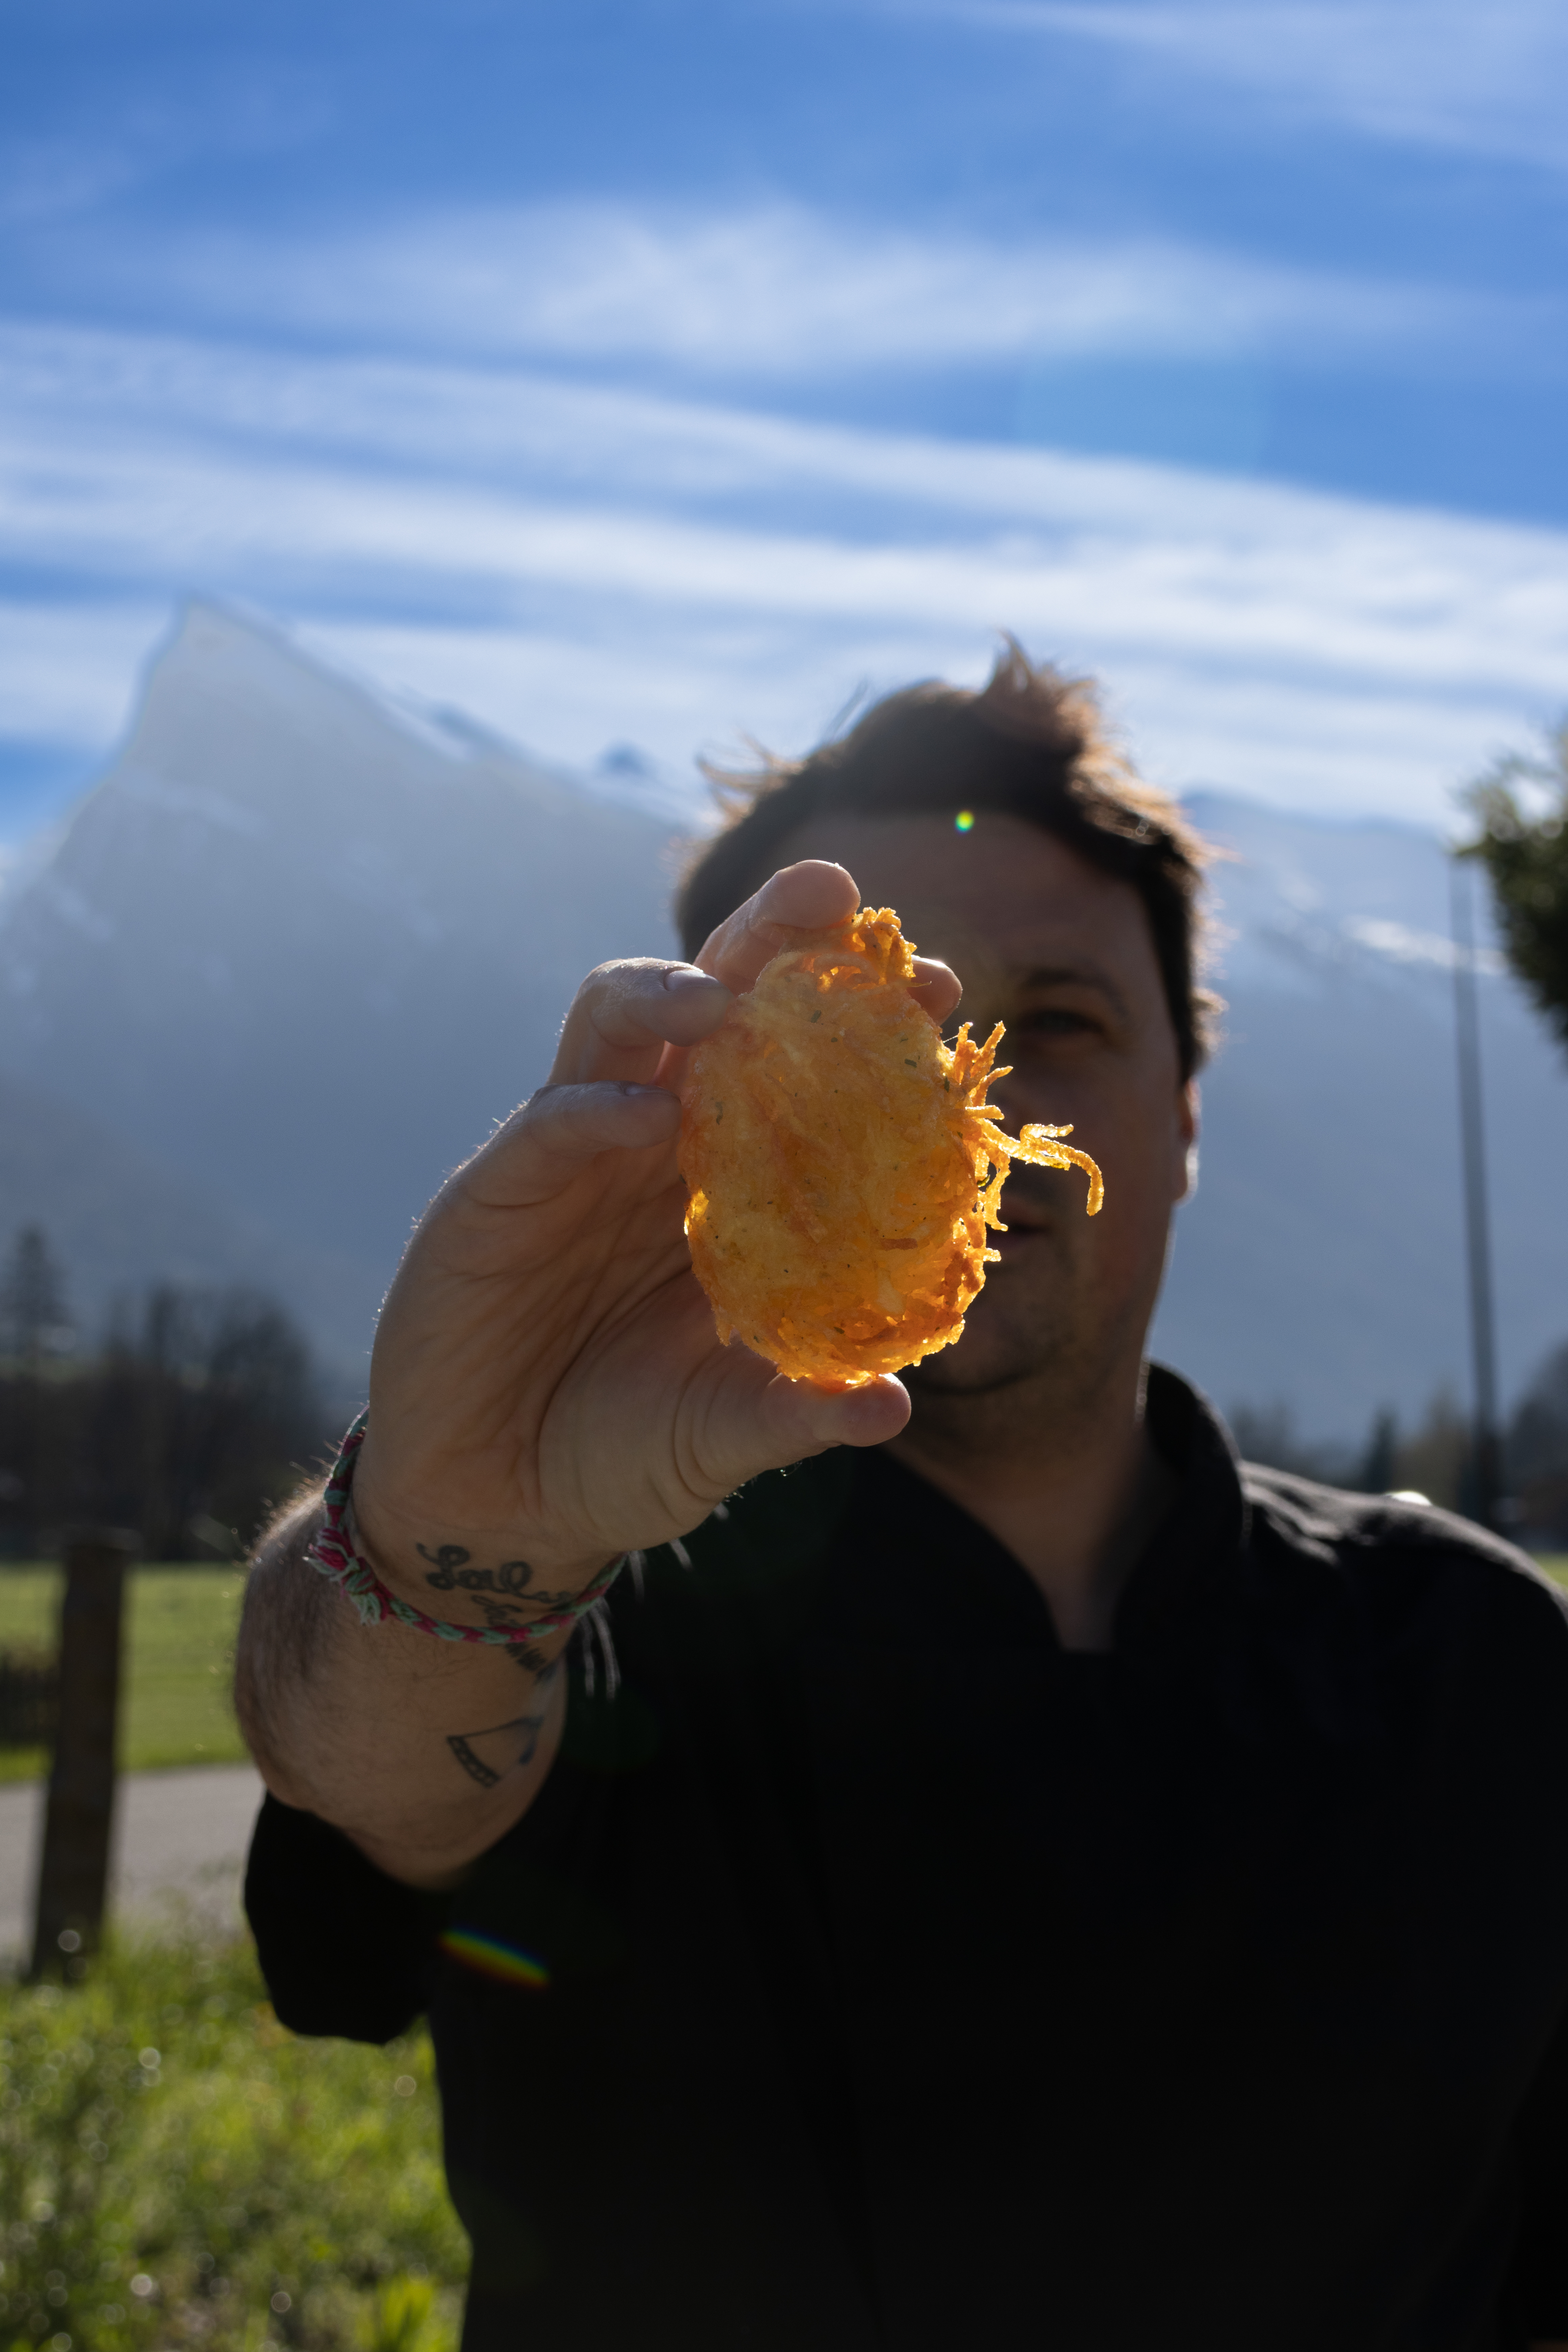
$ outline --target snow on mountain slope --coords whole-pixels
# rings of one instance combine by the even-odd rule
[[[563,1012],[582,972],[611,953],[668,951],[668,900],[675,837],[669,819],[577,790],[481,734],[403,712],[308,657],[279,633],[195,604],[153,669],[129,741],[47,859],[7,906],[0,930],[0,1068],[120,1135],[176,1178],[266,1226],[281,1250],[322,1252],[362,1268],[368,1295],[379,1295],[411,1223],[447,1171],[546,1076]],[[339,1349],[358,1357],[369,1328],[361,1310],[344,1316]]]
[[[349,1378],[362,1369],[374,1306],[412,1221],[445,1172],[545,1076],[559,1020],[581,973],[612,953],[668,952],[676,815],[628,757],[579,787],[458,720],[405,713],[259,625],[197,604],[154,669],[130,741],[58,844],[31,861],[0,919],[0,1059],[14,1139],[0,1158],[0,1235],[48,1202],[82,1297],[188,1266],[272,1284]],[[1194,815],[1237,853],[1219,872],[1228,1040],[1206,1078],[1203,1184],[1184,1212],[1155,1344],[1226,1404],[1289,1402],[1306,1433],[1354,1436],[1384,1401],[1416,1415],[1439,1382],[1468,1386],[1446,859],[1435,835],[1399,824],[1313,822],[1234,799],[1198,795]],[[1568,1162],[1568,1069],[1506,975],[1483,976],[1483,1027],[1505,1382],[1513,1390],[1568,1328],[1568,1240],[1561,1171]]]
[[[1353,1436],[1382,1402],[1415,1414],[1442,1382],[1468,1394],[1447,860],[1435,834],[1390,823],[1319,823],[1228,797],[1198,794],[1189,803],[1197,823],[1235,855],[1217,869],[1227,1039],[1205,1081],[1205,1127],[1200,1192],[1182,1213],[1156,1345],[1226,1402],[1287,1401],[1311,1432]],[[1568,1066],[1494,952],[1482,951],[1479,994],[1501,1365],[1505,1388],[1514,1391],[1550,1346],[1568,1336],[1568,1220],[1563,1216],[1563,1168],[1568,1164]]]

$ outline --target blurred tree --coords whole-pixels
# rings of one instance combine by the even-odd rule
[[[0,1527],[10,1549],[36,1550],[50,1493],[58,1489],[69,1448],[62,1410],[49,1376],[58,1376],[75,1338],[67,1322],[65,1278],[41,1227],[30,1224],[18,1230],[0,1273],[0,1357],[6,1372],[0,1399]]]
[[[1354,1482],[1357,1490],[1374,1495],[1385,1495],[1394,1486],[1400,1444],[1397,1417],[1391,1408],[1383,1408],[1374,1416],[1369,1434],[1366,1450]]]
[[[1470,1423],[1446,1385],[1434,1394],[1422,1424],[1395,1449],[1393,1478],[1388,1483],[1394,1489],[1416,1491],[1440,1507],[1464,1512],[1468,1499],[1468,1487],[1473,1452]]]
[[[1506,1453],[1508,1475],[1518,1502],[1521,1537],[1527,1541],[1568,1546],[1568,1345],[1565,1341],[1539,1369],[1515,1412],[1507,1435]]]
[[[1479,823],[1479,836],[1462,852],[1483,862],[1494,890],[1504,946],[1511,965],[1568,1047],[1568,719],[1545,736],[1545,757],[1509,754],[1467,791],[1464,800]],[[1546,804],[1532,811],[1521,796],[1521,785],[1546,793]]]
[[[27,1225],[17,1232],[0,1277],[0,1351],[16,1366],[37,1375],[47,1354],[66,1352],[72,1339],[67,1315],[65,1280],[41,1226]]]
[[[1341,1486],[1354,1486],[1357,1456],[1352,1449],[1333,1441],[1310,1441],[1298,1435],[1289,1406],[1279,1402],[1264,1409],[1243,1404],[1234,1407],[1226,1417],[1238,1452],[1245,1461],[1298,1475],[1323,1484]]]
[[[1405,1433],[1391,1407],[1377,1411],[1362,1447],[1300,1436],[1289,1408],[1282,1402],[1261,1408],[1237,1403],[1226,1417],[1242,1459],[1354,1492],[1379,1495],[1410,1489],[1438,1507],[1475,1517],[1474,1454],[1470,1424],[1447,1385],[1435,1393],[1418,1427]],[[1528,1527],[1568,1538],[1568,1347],[1566,1342],[1542,1369],[1515,1415],[1506,1447],[1509,1476],[1522,1501]]]
[[[149,1559],[183,1559],[240,1552],[271,1503],[291,1491],[300,1466],[321,1450],[327,1433],[306,1345],[282,1309],[258,1293],[156,1286],[138,1307],[123,1307],[100,1354],[89,1359],[49,1356],[47,1337],[63,1292],[58,1270],[17,1244],[8,1282],[0,1275],[0,1315],[9,1315],[17,1343],[0,1365],[0,1543],[14,1556],[37,1556],[68,1521],[93,1521],[137,1529]]]
[[[184,1559],[208,1551],[240,1551],[268,1504],[294,1484],[294,1467],[320,1446],[321,1417],[307,1348],[286,1314],[256,1292],[184,1289],[163,1284],[148,1294],[137,1323],[112,1330],[94,1382],[80,1458],[92,1494],[93,1516],[140,1528],[145,1558]]]

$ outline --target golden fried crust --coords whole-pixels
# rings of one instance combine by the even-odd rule
[[[1010,1159],[1089,1171],[1089,1214],[1098,1213],[1103,1190],[1096,1163],[1056,1139],[1072,1130],[1029,1125],[1017,1140],[1000,1133],[1000,1111],[984,1101],[1003,1027],[976,1047],[965,1023],[951,1050],[908,990],[913,959],[892,909],[868,910],[775,956],[715,1034],[693,1053],[683,1106],[679,1164],[690,1193],[686,1224],[694,1268],[712,1306],[721,1340],[737,1338],[788,1377],[852,1387],[914,1362],[956,1339],[995,1252],[986,1247]]]

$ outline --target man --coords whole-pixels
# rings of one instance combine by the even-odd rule
[[[1203,1401],[1142,1359],[1173,1206],[1186,1189],[1206,1009],[1193,975],[1199,845],[1103,742],[1088,697],[1009,653],[981,696],[929,687],[892,698],[801,767],[771,771],[682,891],[689,964],[613,963],[589,976],[567,1018],[552,1081],[445,1187],[420,1226],[384,1310],[353,1492],[359,1555],[398,1603],[505,1647],[361,1622],[306,1558],[322,1507],[307,1496],[263,1546],[247,1600],[237,1694],[271,1795],[253,1846],[248,1905],[280,2015],[301,2031],[385,2038],[427,2009],[440,2063],[453,2192],[475,2242],[467,2352],[931,2352],[935,2349],[1517,2352],[1568,2338],[1568,1632],[1558,1601],[1517,1553],[1458,1520],[1239,1466]],[[904,917],[929,1012],[1007,1022],[1007,1120],[1069,1121],[1106,1173],[1105,1212],[1087,1221],[1078,1179],[1031,1170],[1009,1180],[1000,1258],[958,1347],[851,1394],[784,1382],[742,1349],[721,1349],[686,1256],[675,1144],[684,1057],[794,931],[848,914],[861,894]],[[645,1556],[610,1591],[618,1691],[603,1639],[542,1635],[624,1550]]]

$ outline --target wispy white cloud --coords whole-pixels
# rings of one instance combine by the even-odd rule
[[[766,613],[931,623],[955,618],[1110,647],[1159,644],[1191,658],[1419,679],[1439,693],[1466,678],[1539,698],[1560,677],[1568,627],[1568,545],[1551,534],[1384,512],[1279,492],[1266,495],[1247,530],[1233,491],[1230,521],[1183,529],[1194,483],[1154,467],[1106,466],[1104,506],[1092,516],[1093,470],[1083,461],[1059,461],[1077,479],[1076,514],[1047,526],[891,542],[516,495],[302,462],[204,455],[50,436],[47,450],[12,447],[0,486],[0,528],[26,562],[143,580],[153,560],[169,580],[251,577],[276,592],[403,595],[450,605],[521,583]],[[1138,527],[1130,533],[1113,519],[1130,491],[1142,491]],[[926,459],[940,467],[945,451],[931,443]]]
[[[1288,113],[1333,121],[1375,137],[1474,152],[1557,169],[1568,165],[1568,16],[1552,0],[1297,0],[1240,5],[1239,0],[937,0],[929,7],[916,0],[910,13],[952,15],[973,24],[1057,36],[1064,34],[1161,58],[1215,81],[1265,95]]]
[[[687,772],[695,750],[734,756],[747,737],[789,753],[809,748],[858,689],[873,694],[924,676],[978,685],[987,669],[995,639],[983,625],[887,626],[749,616],[728,621],[679,606],[666,615],[610,602],[575,635],[546,628],[466,630],[366,621],[314,623],[300,631],[305,642],[367,676],[434,702],[481,712],[499,731],[584,765],[616,739],[650,746],[673,773]],[[1373,685],[1361,689],[1230,673],[1137,653],[1098,661],[1110,716],[1150,777],[1175,792],[1211,783],[1310,812],[1382,813],[1447,825],[1453,821],[1452,788],[1523,735],[1517,702],[1504,695],[1441,701]],[[1062,650],[1037,638],[1033,651]]]
[[[550,756],[584,760],[616,737],[636,739],[669,763],[746,727],[790,747],[809,741],[853,688],[934,671],[979,676],[998,627],[1016,629],[1035,649],[1104,673],[1142,753],[1167,782],[1222,782],[1301,803],[1441,814],[1448,787],[1568,694],[1568,535],[1398,509],[1158,467],[820,426],[752,411],[568,385],[525,373],[295,359],[146,339],[15,330],[0,338],[0,531],[14,561],[57,583],[53,602],[14,615],[0,679],[26,695],[26,730],[70,740],[117,722],[155,589],[236,593],[300,617],[315,639],[392,681],[458,704]]]
[[[66,492],[70,468],[55,482],[49,451],[117,478],[153,454],[156,468],[218,466],[221,478],[271,460],[334,464],[346,485],[394,472],[406,484],[454,489],[468,478],[579,496],[586,484],[617,514],[627,499],[684,512],[768,501],[794,519],[816,491],[836,515],[878,505],[929,534],[944,514],[1014,528],[1036,523],[1134,537],[1266,543],[1296,552],[1314,572],[1353,562],[1355,596],[1384,596],[1389,548],[1451,550],[1488,600],[1497,571],[1556,580],[1565,537],[1556,531],[1416,510],[1178,467],[807,422],[753,408],[625,391],[529,371],[310,357],[251,347],[0,322],[0,434],[9,433],[17,478]]]
[[[1148,465],[885,436],[686,404],[444,370],[428,380],[433,409],[420,435],[403,397],[427,380],[407,368],[383,383],[353,363],[320,362],[283,369],[283,425],[221,448],[184,430],[137,429],[112,398],[94,415],[90,383],[79,383],[73,415],[53,379],[47,399],[14,408],[0,511],[13,548],[30,562],[142,571],[156,561],[174,577],[237,562],[353,582],[369,565],[447,587],[522,579],[782,612],[883,613],[926,620],[966,611],[1054,629],[1090,614],[1097,635],[1363,673],[1392,671],[1427,681],[1481,676],[1531,693],[1557,677],[1568,628],[1568,542],[1562,533],[1418,512]],[[453,478],[447,460],[466,384],[513,424],[513,479],[504,495]],[[784,527],[808,488],[896,506],[904,527],[859,533]],[[343,380],[357,397],[356,463],[328,463],[311,446]],[[397,468],[367,461],[377,397],[403,413]],[[713,454],[723,494],[719,520],[687,512],[705,450]],[[231,380],[248,373],[251,409],[262,413],[274,364],[266,354],[229,354]],[[579,491],[606,457],[612,482],[590,499]],[[540,441],[527,433],[535,403],[544,416]]]
[[[907,233],[783,205],[740,214],[646,205],[560,203],[431,214],[312,238],[163,237],[155,254],[116,253],[115,274],[249,330],[265,321],[382,348],[536,356],[593,363],[637,361],[713,374],[794,379],[829,370],[973,365],[1031,353],[1199,355],[1259,347],[1324,354],[1417,350],[1467,336],[1521,351],[1542,322],[1543,305],[1492,293],[1296,267],[1171,239]]]
[[[1462,691],[1451,699],[1401,689],[1396,681],[1339,684],[1277,675],[1215,672],[1193,664],[1135,656],[1110,667],[1114,708],[1148,774],[1177,793],[1206,782],[1310,813],[1386,814],[1456,829],[1454,788],[1489,765],[1500,747],[1523,740],[1520,701],[1505,693]]]
[[[139,668],[167,623],[168,606],[163,600],[79,598],[30,604],[13,595],[0,601],[0,708],[5,738],[89,755],[117,737],[128,719]]]

